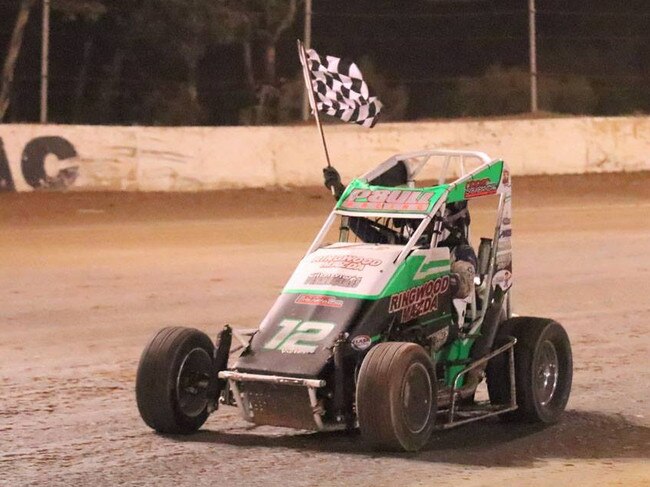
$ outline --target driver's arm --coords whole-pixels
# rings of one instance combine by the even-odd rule
[[[374,226],[371,221],[366,218],[360,217],[348,217],[348,226],[357,237],[364,242],[371,243],[392,243],[390,237]],[[324,184],[332,193],[336,200],[340,199],[345,189],[338,172],[333,166],[323,167]]]

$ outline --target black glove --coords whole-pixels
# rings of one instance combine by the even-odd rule
[[[333,194],[337,200],[341,197],[346,187],[342,184],[340,176],[337,170],[332,166],[327,167],[323,168],[324,183],[325,187],[329,189]]]

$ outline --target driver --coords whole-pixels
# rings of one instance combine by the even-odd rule
[[[443,229],[443,238],[438,242],[438,247],[448,247],[450,251],[452,280],[451,279],[453,297],[459,299],[465,299],[471,295],[474,289],[474,281],[477,265],[476,255],[468,240],[468,232],[470,221],[469,211],[467,207],[467,201],[447,204],[442,223]],[[367,218],[359,217],[348,217],[348,226],[363,242],[383,244],[404,244],[408,241],[407,237]],[[323,167],[324,184],[333,194],[336,200],[340,199],[345,189],[338,172],[333,166]],[[404,226],[409,222],[400,222]]]

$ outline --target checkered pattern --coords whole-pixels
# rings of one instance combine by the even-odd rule
[[[318,110],[347,122],[352,122],[370,128],[374,126],[382,106],[381,102],[375,97],[370,95],[368,86],[363,79],[362,74],[356,64],[342,59],[331,56],[321,57],[315,50],[311,49],[307,51],[309,70]]]

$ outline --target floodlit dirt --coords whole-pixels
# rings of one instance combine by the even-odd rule
[[[185,437],[159,436],[150,431],[139,418],[134,399],[134,379],[138,358],[151,333],[164,325],[177,324],[199,327],[214,337],[224,323],[254,328],[273,302],[333,203],[324,188],[191,194],[0,194],[0,485],[385,485],[650,485],[650,338],[648,334],[650,310],[650,173],[582,177],[527,178],[514,181],[515,312],[555,318],[566,326],[573,344],[575,367],[573,392],[563,422],[551,427],[504,425],[495,420],[437,433],[426,448],[418,454],[388,454],[366,451],[356,435],[323,434],[246,425],[232,408],[224,408],[209,419],[201,433]],[[487,232],[489,211],[482,206],[473,209],[474,237]]]

